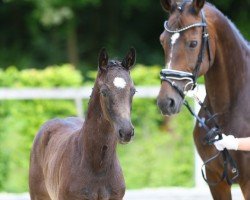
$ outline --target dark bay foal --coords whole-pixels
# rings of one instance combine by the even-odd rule
[[[135,64],[135,51],[132,47],[122,62],[116,61],[108,61],[108,56],[104,48],[102,49],[99,56],[99,69],[97,77],[89,103],[89,106],[85,122],[81,118],[72,117],[64,119],[52,119],[44,124],[35,138],[31,154],[29,183],[31,200],[121,200],[125,192],[125,185],[122,171],[116,153],[117,140],[123,144],[128,143],[134,135],[134,129],[130,117],[132,99],[135,92],[134,86],[130,76],[130,68]]]

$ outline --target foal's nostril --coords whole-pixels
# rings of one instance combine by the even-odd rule
[[[132,129],[131,133],[131,137],[135,136],[134,135],[134,129]]]
[[[120,138],[123,138],[123,134],[121,129],[120,128],[119,133]]]

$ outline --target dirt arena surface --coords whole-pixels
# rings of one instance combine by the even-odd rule
[[[199,200],[203,199],[208,200],[212,200],[212,198],[209,192],[208,188],[160,188],[156,189],[148,189],[134,190],[130,190],[126,191],[126,194],[124,200]],[[29,196],[27,193],[16,195],[18,194],[11,194],[1,193],[0,196],[0,200],[30,200]],[[244,199],[239,188],[233,188],[232,195],[233,193],[233,200],[244,200]]]

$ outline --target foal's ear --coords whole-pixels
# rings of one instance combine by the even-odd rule
[[[136,52],[135,48],[131,47],[125,58],[123,60],[121,64],[122,64],[122,66],[128,70],[130,70],[135,63],[136,59]]]
[[[171,0],[160,0],[161,5],[163,9],[167,12],[169,12],[173,11],[174,7],[176,6],[173,6],[177,4]]]
[[[205,3],[205,0],[193,0],[192,5],[193,7],[197,14],[198,13],[200,12],[200,11],[203,7]]]
[[[105,48],[103,48],[100,50],[98,64],[99,69],[103,71],[104,70],[106,70],[108,62],[108,55]]]

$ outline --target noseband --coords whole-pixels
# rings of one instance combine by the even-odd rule
[[[162,81],[166,81],[170,83],[175,90],[179,93],[182,98],[186,97],[185,96],[184,92],[187,85],[192,85],[191,89],[195,89],[197,80],[199,73],[200,67],[203,60],[206,48],[208,49],[209,61],[209,63],[211,59],[209,41],[209,35],[207,29],[207,25],[203,11],[201,11],[202,21],[197,23],[195,23],[179,29],[173,30],[169,28],[168,21],[164,21],[164,27],[167,32],[172,34],[179,33],[183,32],[191,28],[198,27],[202,27],[202,40],[201,47],[199,52],[197,61],[195,67],[195,68],[192,73],[187,72],[178,70],[166,69],[162,69],[160,73],[160,77]],[[188,82],[185,87],[183,92],[175,83],[173,80],[187,80]]]

